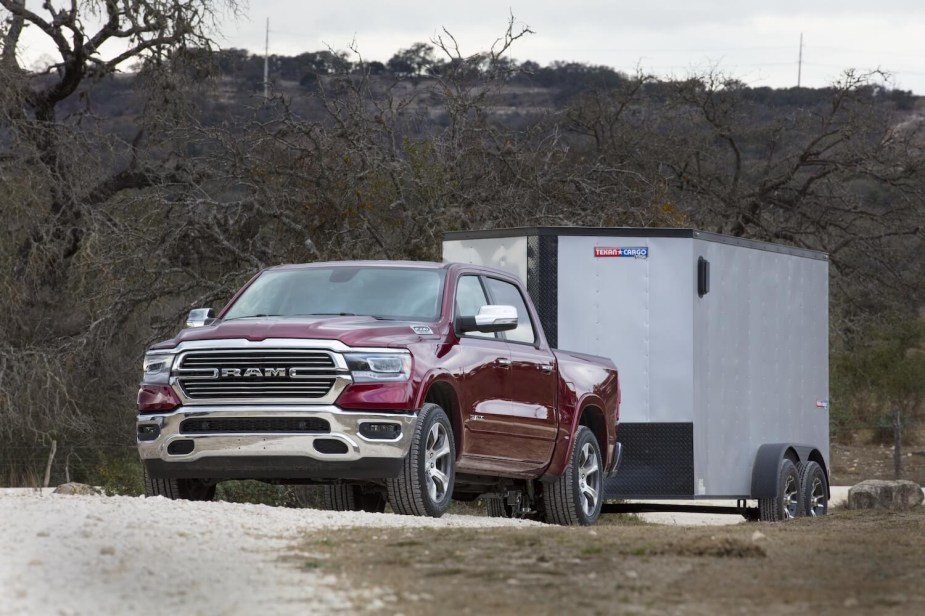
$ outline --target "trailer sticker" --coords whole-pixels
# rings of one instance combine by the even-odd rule
[[[594,255],[596,258],[601,257],[630,257],[638,259],[646,259],[648,256],[648,246],[642,246],[640,247],[594,247]]]

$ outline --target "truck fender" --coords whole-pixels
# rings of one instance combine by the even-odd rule
[[[772,498],[777,497],[778,475],[781,459],[788,458],[798,465],[810,461],[815,461],[821,466],[827,478],[829,474],[824,458],[819,449],[814,446],[788,443],[761,444],[756,455],[752,471],[751,498]],[[829,482],[826,480],[827,496],[831,497]]]
[[[441,368],[437,368],[430,371],[423,376],[414,398],[414,409],[421,409],[433,387],[439,388],[433,401],[443,408],[450,420],[453,429],[457,455],[463,451],[462,442],[464,434],[459,400],[454,379],[449,372]]]
[[[560,419],[560,427],[551,462],[544,476],[548,477],[561,475],[567,465],[568,456],[571,450],[572,439],[577,431],[582,415],[587,407],[592,406],[599,408],[604,416],[603,425],[599,428],[603,433],[594,432],[601,446],[604,468],[609,470],[614,452],[614,442],[608,442],[609,428],[606,415],[604,411],[605,406],[603,400],[598,396],[592,393],[587,393],[579,399],[573,407],[559,407]]]

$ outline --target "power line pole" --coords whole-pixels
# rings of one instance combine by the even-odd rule
[[[265,51],[264,74],[264,94],[265,100],[269,98],[268,68],[268,58],[269,36],[269,18],[267,18],[266,23],[266,34]]]
[[[803,34],[801,31],[800,36],[799,52],[798,59],[798,80],[797,87],[801,87],[802,58],[803,46]]]

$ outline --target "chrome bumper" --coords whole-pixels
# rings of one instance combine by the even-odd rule
[[[407,456],[417,418],[416,413],[381,413],[344,411],[333,405],[327,406],[286,405],[280,406],[237,405],[233,406],[185,406],[168,413],[138,415],[136,434],[139,453],[143,461],[160,461],[170,463],[191,463],[208,459],[269,458],[301,458],[324,462],[347,463],[368,459],[403,459]],[[331,432],[323,433],[181,433],[180,426],[185,419],[209,420],[222,418],[241,419],[297,418],[302,419],[316,418],[327,420]],[[391,440],[371,439],[360,434],[360,426],[365,423],[391,423],[401,426],[401,435]],[[344,453],[324,453],[315,447],[318,440],[337,441],[346,445]],[[169,453],[170,445],[179,441],[193,441],[190,453]],[[182,449],[189,449],[189,443],[184,443]]]

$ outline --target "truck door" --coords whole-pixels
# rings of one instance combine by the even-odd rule
[[[460,385],[458,389],[464,434],[459,458],[459,468],[465,470],[468,465],[476,465],[470,470],[479,471],[480,459],[503,447],[504,435],[490,430],[490,417],[506,414],[510,406],[506,392],[511,371],[511,359],[508,344],[495,333],[469,332],[461,336],[452,354],[451,363],[448,367],[455,376]],[[474,275],[462,275],[457,284],[454,317],[476,315],[481,307],[489,303],[481,277]]]
[[[506,414],[495,416],[495,428],[507,437],[505,450],[496,452],[500,456],[513,455],[522,461],[535,464],[534,469],[539,470],[549,462],[554,447],[558,424],[556,405],[557,374],[554,354],[540,340],[524,298],[516,285],[501,279],[484,277],[491,304],[515,306],[518,314],[518,328],[504,333],[511,356],[511,369],[507,384],[506,394],[510,405],[506,410]]]

